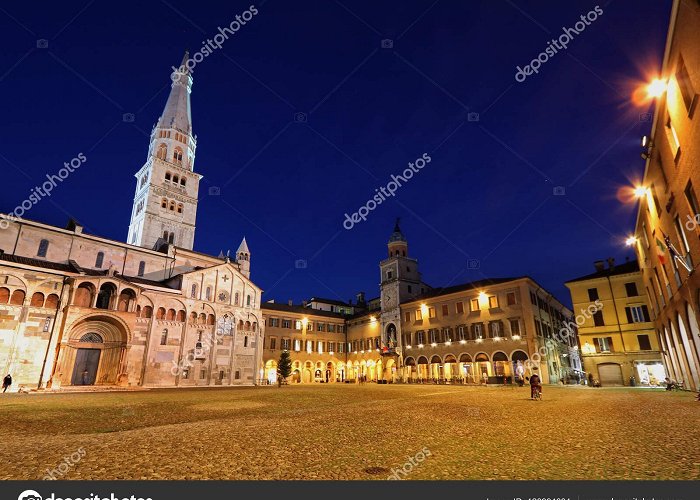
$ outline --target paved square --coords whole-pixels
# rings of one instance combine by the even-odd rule
[[[496,387],[336,385],[243,388],[160,390],[136,392],[36,395],[0,395],[0,412],[3,417],[0,478],[7,479],[41,479],[51,471],[57,479],[384,479],[402,466],[410,479],[700,479],[700,406],[693,394],[655,390],[572,387],[545,387],[543,402],[529,401],[529,388]]]

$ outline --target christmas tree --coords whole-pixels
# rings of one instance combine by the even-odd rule
[[[277,372],[278,378],[278,385],[281,386],[284,380],[290,376],[292,367],[291,357],[289,351],[284,350],[281,354],[279,359]]]

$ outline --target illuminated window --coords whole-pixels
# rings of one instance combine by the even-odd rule
[[[488,299],[489,304],[489,308],[497,308],[499,307],[498,300],[497,296],[490,296]]]
[[[456,310],[457,314],[463,314],[464,312],[464,306],[463,302],[457,302],[456,305]]]
[[[432,308],[429,308],[429,318],[435,318],[436,316],[436,309],[434,307],[430,307]]]
[[[470,307],[472,312],[481,310],[480,309],[479,304],[479,300],[476,298],[470,300]]]
[[[693,110],[694,104],[696,99],[696,95],[682,56],[679,53],[679,57],[675,73],[675,77],[681,93],[681,95],[688,113],[691,114]]]
[[[671,121],[670,117],[668,117],[666,123],[666,135],[674,157],[674,161],[677,162],[680,155],[680,142],[676,131]]]
[[[416,318],[416,321],[422,321],[422,311],[419,309],[417,309],[415,314]]]

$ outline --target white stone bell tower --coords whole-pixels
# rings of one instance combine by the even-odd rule
[[[196,139],[192,132],[190,97],[193,79],[185,64],[190,57],[186,51],[181,67],[171,74],[171,90],[163,113],[152,130],[146,164],[136,173],[137,183],[128,235],[128,243],[152,249],[159,240],[187,249],[193,249],[199,182],[202,176],[194,171]]]

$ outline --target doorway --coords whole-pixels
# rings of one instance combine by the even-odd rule
[[[71,385],[94,385],[96,380],[97,371],[99,364],[101,349],[93,349],[81,348],[77,350],[73,373],[71,381]]]

